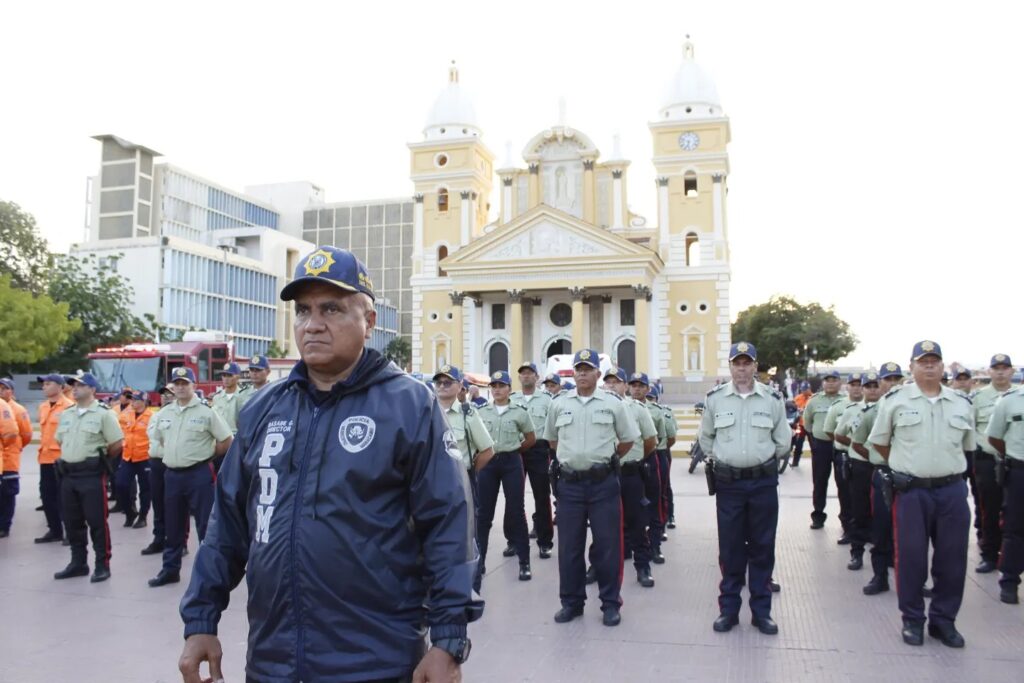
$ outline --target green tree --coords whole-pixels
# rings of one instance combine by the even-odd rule
[[[49,252],[46,241],[40,236],[34,217],[24,211],[15,203],[0,200],[0,275],[7,274],[11,276],[11,285],[15,288],[29,291],[35,294],[40,294],[46,291],[46,277],[52,264],[52,256]]]
[[[409,362],[411,361],[412,351],[410,342],[407,337],[398,336],[390,342],[386,348],[384,355],[390,360],[403,369],[408,367]]]
[[[65,303],[56,303],[46,295],[35,296],[29,291],[12,287],[13,277],[9,274],[0,275],[0,370],[11,371],[16,366],[28,366],[55,352],[66,339],[81,326],[80,322],[68,318],[69,306]]]
[[[832,307],[826,308],[817,303],[801,304],[791,297],[775,296],[765,303],[752,306],[741,312],[732,326],[732,339],[748,341],[755,345],[758,351],[758,370],[764,372],[774,367],[780,375],[788,368],[796,368],[798,375],[805,374],[809,360],[832,362],[846,356],[856,348],[858,341],[847,323],[836,316]]]
[[[266,351],[265,355],[269,358],[284,358],[285,354],[284,350],[279,346],[276,339],[271,341],[271,342]]]

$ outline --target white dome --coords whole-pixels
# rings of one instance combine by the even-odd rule
[[[435,101],[427,118],[423,132],[426,140],[451,139],[482,136],[482,132],[478,126],[475,108],[471,98],[460,86],[458,70],[453,62],[449,70],[449,83]]]
[[[684,54],[682,62],[676,72],[666,92],[658,117],[659,121],[680,120],[720,116],[724,115],[714,81],[710,77],[695,61],[693,44],[688,39],[684,44]]]

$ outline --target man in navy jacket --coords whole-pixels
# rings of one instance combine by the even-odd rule
[[[365,345],[375,324],[372,284],[362,263],[347,251],[324,246],[303,258],[280,298],[295,301],[295,340],[302,358],[288,378],[267,386],[246,404],[239,419],[239,431],[219,473],[214,508],[181,608],[187,642],[179,664],[185,683],[200,683],[199,664],[208,660],[212,679],[222,678],[217,625],[232,590],[247,575],[249,629],[246,680],[267,683],[341,681],[459,681],[460,666],[470,652],[467,624],[481,616],[484,604],[471,589],[477,561],[467,476],[454,438],[431,391]]]

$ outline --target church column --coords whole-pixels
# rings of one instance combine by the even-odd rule
[[[466,246],[470,240],[470,233],[471,211],[470,191],[460,191],[461,200],[460,207],[460,246]]]
[[[586,158],[583,162],[584,175],[583,184],[583,220],[588,223],[595,224],[595,202],[596,190],[594,168],[594,160]]]
[[[603,342],[604,347],[603,351],[611,356],[614,350],[612,346],[615,340],[615,336],[613,332],[615,326],[612,317],[612,295],[601,295],[602,304],[603,332],[604,341]]]
[[[529,163],[529,180],[528,187],[529,195],[528,208],[532,209],[541,203],[541,198],[539,174],[539,163]]]
[[[510,369],[515,368],[523,361],[523,333],[522,300],[524,294],[524,290],[518,289],[506,290],[511,300],[511,311],[510,338],[511,344],[509,362]]]
[[[574,353],[582,349],[587,348],[588,344],[585,334],[583,304],[584,299],[586,295],[586,290],[582,287],[570,287],[569,291],[572,298],[572,350]]]
[[[670,251],[670,217],[669,194],[669,177],[657,177],[658,195],[659,227],[659,251],[663,261],[667,262]]]
[[[448,356],[449,362],[460,366],[464,363],[463,342],[464,338],[463,315],[463,304],[465,296],[463,292],[450,292],[449,294],[452,304],[451,344]]]
[[[715,239],[716,243],[724,240],[723,182],[724,180],[724,174],[712,174],[713,186],[712,202],[713,210],[713,224]]]
[[[645,285],[632,285],[635,296],[636,359],[637,371],[644,372],[649,372],[650,318],[649,311],[649,302],[651,298],[651,289]]]
[[[620,168],[612,171],[613,181],[613,212],[611,228],[623,228],[624,205],[623,196],[623,183],[622,178],[623,172]]]
[[[424,194],[415,194],[414,199],[414,234],[412,260],[413,262],[413,274],[422,274],[422,258],[424,247],[424,236],[423,232],[424,224]]]
[[[545,359],[545,350],[541,347],[544,341],[543,330],[543,322],[542,301],[542,297],[533,297],[531,306],[533,338],[531,342],[530,354],[531,358],[526,360],[531,360],[539,364]],[[538,370],[542,375],[544,368],[539,365]]]
[[[502,177],[502,223],[507,223],[512,220],[513,212],[513,197],[512,186],[513,180],[512,176]]]
[[[483,330],[483,304],[482,297],[478,293],[473,302],[474,303],[473,316],[473,327],[471,339],[472,343],[471,348],[471,366],[470,371],[478,372],[483,365],[482,358],[482,352],[484,335]]]

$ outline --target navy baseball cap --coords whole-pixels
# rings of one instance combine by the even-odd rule
[[[838,371],[833,369],[833,370],[827,372],[822,375],[822,379],[828,379],[830,378],[841,379],[841,375]]]
[[[942,351],[940,346],[938,343],[928,340],[918,342],[914,345],[911,358],[916,361],[925,356],[929,355],[933,355],[942,360]]]
[[[887,362],[882,365],[879,374],[880,379],[883,379],[891,377],[900,377],[904,376],[903,372],[899,364],[892,362]]]
[[[866,385],[872,383],[878,383],[879,377],[879,373],[875,371],[869,371],[862,374],[862,385]]]
[[[517,369],[517,372],[521,372],[525,369],[531,370],[535,373],[538,373],[537,365],[531,362],[521,364]]]
[[[510,374],[506,371],[496,371],[490,375],[489,385],[501,383],[511,386]]]
[[[237,363],[230,362],[225,364],[223,368],[217,373],[220,375],[240,375],[241,371]]]
[[[12,379],[6,378],[0,378],[0,383],[13,391],[15,387]]]
[[[171,374],[171,379],[172,383],[179,380],[183,380],[188,382],[194,384],[196,380],[194,372],[192,369],[184,366],[175,367]]]
[[[285,301],[293,300],[304,283],[313,282],[324,282],[350,292],[362,292],[374,300],[373,283],[369,276],[366,266],[349,251],[331,246],[322,246],[303,258],[296,267],[293,278],[281,291],[280,298]]]
[[[649,386],[650,384],[649,379],[646,373],[635,372],[630,375],[629,380],[630,384],[636,383],[640,383]]]
[[[576,386],[574,382],[570,380],[566,379],[563,384],[563,389],[567,390],[571,390],[576,388]]]
[[[657,399],[659,398],[659,392],[656,386],[651,385],[649,392],[646,395],[646,397]]]
[[[455,381],[460,383],[464,382],[464,377],[462,372],[458,367],[447,364],[440,367],[433,377],[435,380],[439,377],[447,377]]]
[[[553,383],[551,384],[561,385],[561,380],[560,376],[556,373],[549,373],[544,377],[543,384]]]
[[[54,382],[58,384],[63,385],[67,383],[67,379],[64,375],[57,373],[46,374],[48,375],[37,376],[37,381],[41,383],[47,381]]]
[[[969,369],[965,368],[961,368],[954,373],[954,378],[966,377],[969,379],[973,377],[972,373]]]
[[[863,383],[862,373],[850,373],[847,380],[847,383]]]
[[[72,376],[68,379],[68,383],[72,385],[80,383],[95,390],[101,389],[99,383],[91,373],[84,373],[80,375]]]
[[[607,379],[609,377],[616,377],[621,381],[625,383],[627,381],[626,374],[625,370],[621,368],[617,368],[611,367],[605,374],[603,379]]]
[[[269,359],[264,355],[254,355],[249,361],[248,370],[258,369],[269,370]]]
[[[132,400],[139,400],[148,402],[148,396],[146,392],[139,391],[135,392],[131,395]]]
[[[588,365],[594,368],[600,368],[600,362],[598,353],[592,349],[582,349],[574,354],[573,365],[573,369],[582,364]]]
[[[735,344],[731,345],[729,355],[729,362],[740,356],[748,356],[752,361],[756,361],[757,357],[757,352],[755,346],[747,342],[742,341]]]
[[[1005,354],[999,353],[992,356],[990,363],[990,368],[999,365],[1005,365],[1013,367],[1010,357]]]

